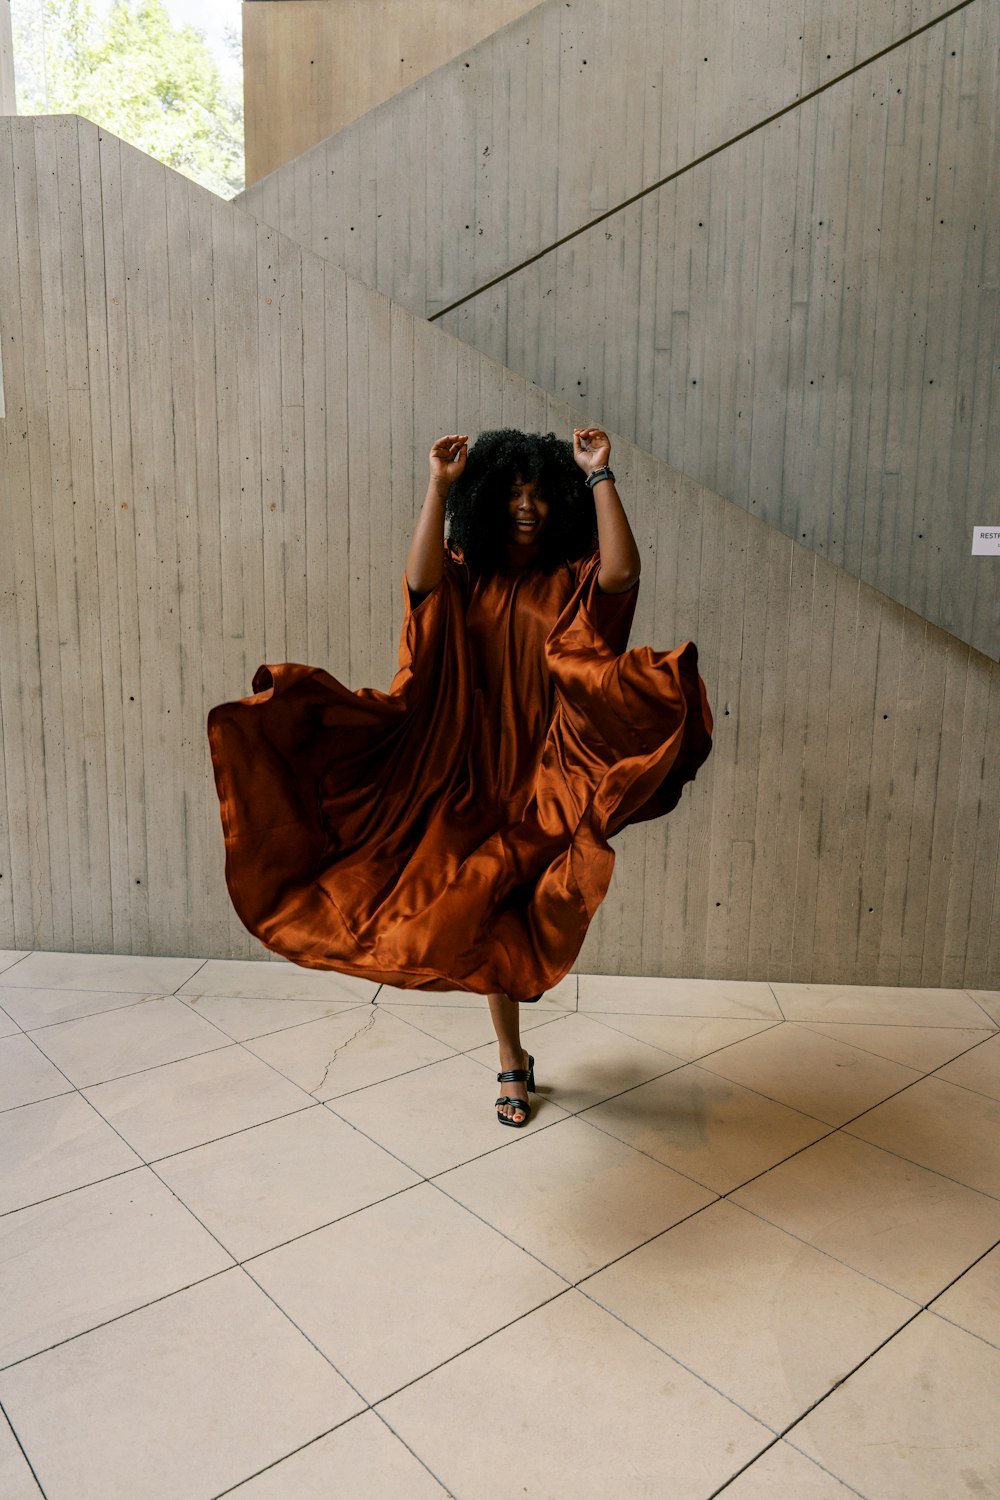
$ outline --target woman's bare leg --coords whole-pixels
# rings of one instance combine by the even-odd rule
[[[502,993],[489,993],[488,999],[491,1018],[498,1039],[500,1063],[499,1071],[527,1068],[528,1053],[521,1045],[519,1025],[519,1006]],[[509,1097],[524,1101],[526,1110],[522,1113],[512,1105],[501,1106],[496,1113],[510,1119],[521,1119],[527,1112],[528,1093],[524,1083],[504,1083],[499,1086],[498,1092]]]

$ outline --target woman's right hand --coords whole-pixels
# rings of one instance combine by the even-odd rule
[[[434,444],[429,454],[430,480],[442,488],[449,488],[464,471],[467,455],[468,435],[449,435],[439,438]]]

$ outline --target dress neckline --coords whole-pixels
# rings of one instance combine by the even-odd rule
[[[538,560],[541,552],[540,546],[536,543],[507,542],[506,546],[507,556],[513,570],[519,572],[529,567]]]

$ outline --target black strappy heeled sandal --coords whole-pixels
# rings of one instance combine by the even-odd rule
[[[501,1096],[496,1099],[497,1119],[502,1125],[520,1128],[524,1126],[530,1116],[530,1103],[508,1096]],[[526,1083],[529,1094],[535,1092],[534,1067],[534,1058],[529,1053],[527,1069],[512,1069],[497,1073],[497,1082]],[[510,1119],[498,1112],[503,1105],[509,1105],[523,1114],[523,1119]]]

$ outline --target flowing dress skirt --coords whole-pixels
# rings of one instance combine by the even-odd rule
[[[711,749],[712,718],[693,642],[665,652],[626,647],[638,588],[616,596],[599,591],[597,551],[548,575],[530,564],[485,579],[470,575],[459,555],[448,552],[442,583],[416,603],[406,594],[398,670],[389,691],[350,690],[322,669],[291,663],[259,667],[251,697],[212,709],[208,729],[226,845],[226,878],[236,912],[265,946],[304,966],[339,971],[404,988],[507,993],[517,1000],[552,988],[570,969],[610,881],[615,856],[608,839],[629,823],[663,816],[673,808]]]

